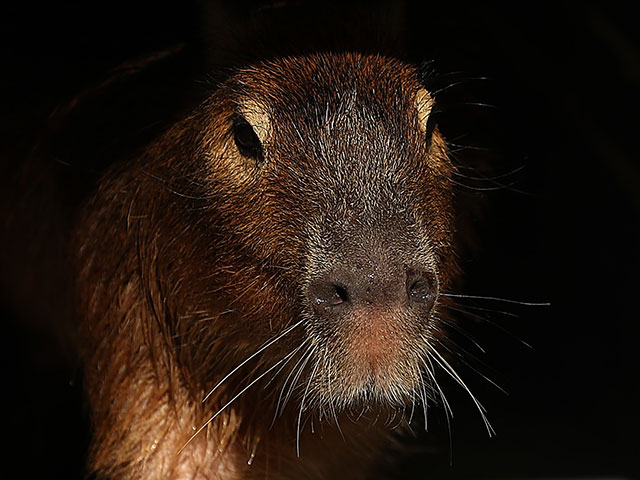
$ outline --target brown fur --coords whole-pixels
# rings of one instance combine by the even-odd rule
[[[432,104],[413,68],[392,59],[352,54],[326,55],[281,59],[238,71],[195,111],[151,146],[137,161],[110,170],[79,219],[74,244],[84,379],[93,425],[90,470],[100,478],[363,478],[384,446],[393,440],[384,425],[384,416],[416,401],[429,339],[437,336],[438,301],[430,318],[414,318],[381,304],[375,311],[359,312],[340,325],[323,324],[305,300],[311,280],[337,261],[365,263],[374,256],[391,265],[396,250],[434,271],[441,290],[455,274],[452,248],[451,165],[437,128],[430,143],[424,136]],[[239,113],[249,120],[261,141],[265,158],[257,160],[242,155],[233,141],[232,118]],[[298,322],[303,322],[228,378],[203,404],[202,399],[226,374],[270,340]],[[266,375],[208,424],[206,420],[261,374],[293,351],[290,362]],[[295,380],[290,400],[283,407],[284,397]],[[357,421],[347,417],[364,412]]]

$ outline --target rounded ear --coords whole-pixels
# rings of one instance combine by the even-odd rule
[[[420,127],[424,134],[425,141],[427,142],[427,150],[430,146],[435,126],[434,114],[435,100],[427,90],[421,87],[417,92],[415,98],[415,103]]]

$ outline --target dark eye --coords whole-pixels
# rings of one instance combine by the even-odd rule
[[[233,124],[232,128],[235,143],[239,151],[244,156],[260,162],[263,158],[262,145],[252,126],[241,115],[235,115],[232,120]]]

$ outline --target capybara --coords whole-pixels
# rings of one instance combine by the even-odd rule
[[[452,189],[454,168],[432,114],[435,103],[416,68],[389,57],[351,53],[321,53],[274,59],[236,70],[207,100],[148,147],[135,161],[115,164],[102,179],[97,193],[85,204],[76,224],[72,249],[83,375],[92,425],[89,472],[97,478],[197,479],[276,478],[363,478],[370,475],[382,450],[396,440],[386,420],[407,423],[412,415],[443,399],[437,377],[447,371],[456,378],[441,347],[443,293],[456,275]]]

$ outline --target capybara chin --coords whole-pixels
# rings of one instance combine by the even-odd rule
[[[452,166],[443,139],[433,121],[434,101],[414,68],[391,58],[353,54],[319,54],[279,59],[238,70],[199,107],[150,146],[135,162],[117,165],[102,179],[99,190],[84,208],[75,233],[74,249],[84,377],[93,426],[89,472],[97,478],[292,478],[361,478],[369,475],[378,453],[393,439],[382,418],[425,406],[440,394],[434,372],[447,361],[437,352],[441,293],[456,272],[453,248]]]

